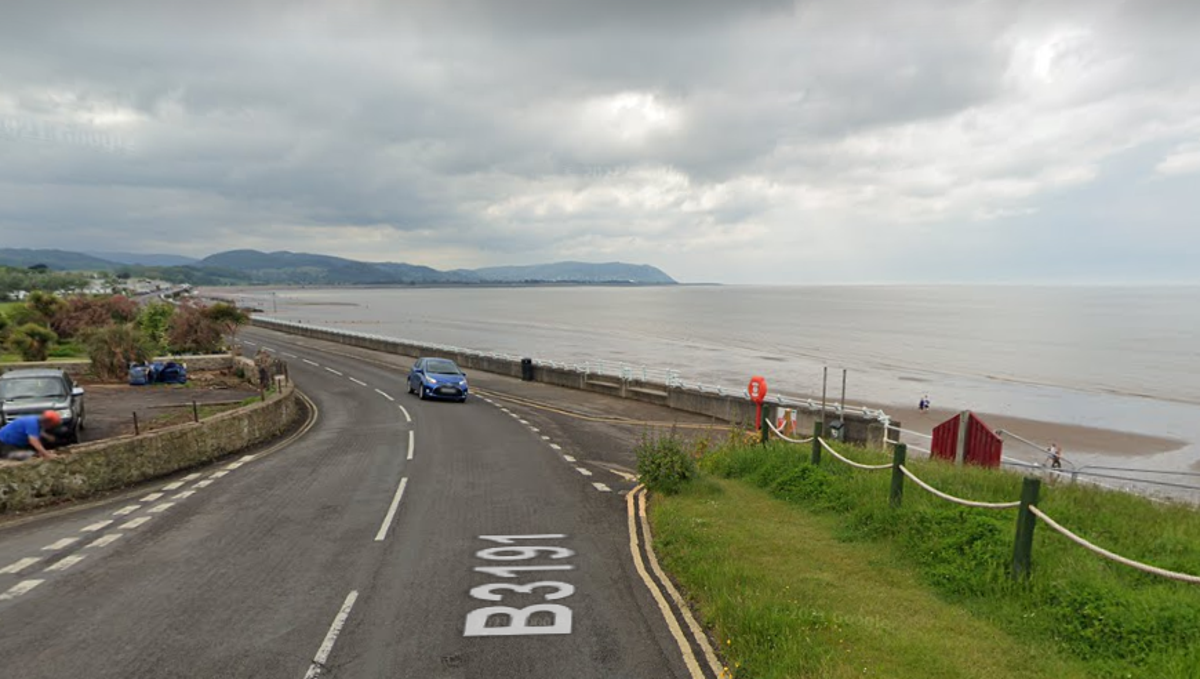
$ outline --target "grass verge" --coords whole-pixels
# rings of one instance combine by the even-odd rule
[[[847,676],[853,665],[839,659],[839,645],[822,625],[831,620],[847,621],[857,645],[848,657],[873,657],[884,648],[913,665],[913,675],[862,664],[855,675],[920,676],[1070,676],[1190,678],[1200,677],[1200,587],[1165,580],[1104,561],[1040,525],[1035,532],[1033,576],[1020,584],[1008,578],[1016,512],[961,508],[937,499],[908,482],[902,508],[888,507],[889,472],[860,472],[827,458],[820,466],[809,465],[807,448],[779,444],[763,447],[730,444],[705,457],[700,464],[708,473],[741,482],[704,480],[675,497],[656,497],[652,512],[665,562],[697,601],[703,614],[723,639],[731,639],[729,658],[741,663],[746,677]],[[1115,552],[1173,570],[1200,572],[1200,514],[1188,507],[1153,504],[1143,498],[1085,487],[1044,487],[1040,507],[1067,527]],[[1016,474],[917,461],[908,465],[922,478],[944,491],[973,499],[997,501],[1017,499],[1021,480]],[[956,637],[961,648],[932,649],[908,632],[937,624],[936,618],[972,622],[974,633]],[[896,600],[882,582],[892,582],[903,592],[914,586],[945,608]],[[923,649],[911,656],[886,647],[884,636],[908,637],[900,646]],[[865,462],[885,461],[883,454],[846,447],[844,453]],[[1011,654],[983,644],[978,631],[1019,648]],[[780,653],[802,637],[813,648]],[[802,603],[788,604],[799,587],[805,592]],[[896,613],[906,622],[898,629],[889,622]],[[873,630],[868,620],[885,621]]]

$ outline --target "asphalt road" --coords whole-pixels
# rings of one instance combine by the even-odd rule
[[[690,676],[670,626],[634,567],[623,495],[633,485],[611,470],[628,466],[632,457],[623,445],[591,454],[591,443],[607,439],[592,429],[572,439],[573,416],[501,400],[499,392],[461,404],[420,401],[406,393],[401,369],[270,333],[247,331],[245,340],[269,346],[289,361],[292,376],[317,407],[319,416],[309,431],[289,445],[232,457],[212,467],[149,485],[137,493],[0,527],[0,677],[430,677],[663,678]],[[614,425],[633,439],[636,426]]]

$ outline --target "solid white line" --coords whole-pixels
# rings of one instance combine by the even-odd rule
[[[548,445],[554,450],[559,451],[562,449],[560,445],[552,443]]]
[[[142,498],[139,502],[152,502],[157,500],[163,497],[164,493],[160,492],[156,492],[148,495]]]
[[[405,490],[407,482],[407,477],[403,477],[400,482],[389,509],[377,534],[374,541],[383,541],[393,520]]]
[[[160,513],[166,510],[175,505],[175,502],[163,502],[149,509],[147,513]]]
[[[203,475],[198,472],[197,473],[193,473],[183,477],[182,481],[191,481],[196,479]]]
[[[182,500],[187,498],[196,493],[196,490],[186,490],[170,497],[173,500]]]
[[[0,570],[0,574],[14,574],[41,560],[40,557],[28,557],[15,562]]]
[[[102,529],[115,522],[110,519],[108,520],[104,520],[87,526],[81,529],[81,532],[94,532]]]
[[[114,533],[112,534],[105,535],[86,545],[85,548],[98,547],[102,547],[112,543],[124,535],[121,533]]]
[[[151,520],[152,517],[144,516],[129,521],[117,528],[122,529],[132,529],[140,526]]]
[[[404,415],[406,422],[411,423],[412,421],[411,417],[408,412],[403,405],[398,405],[399,409],[401,410]]]
[[[124,516],[129,514],[135,511],[140,508],[140,505],[129,505],[113,512],[113,516]]]
[[[229,470],[221,470],[214,473],[210,475],[210,479],[218,479],[223,477],[229,474]]]
[[[65,557],[59,561],[45,569],[46,572],[54,572],[66,570],[86,558],[86,555],[80,555],[76,554]]]
[[[592,472],[589,470],[585,468],[580,467],[576,467],[576,470],[580,473],[585,476],[592,476]]]
[[[410,430],[408,433],[409,434],[408,441],[407,459],[412,460],[414,455],[414,451],[415,437],[414,432]]]
[[[393,397],[379,389],[375,389],[376,392],[388,400],[394,402],[395,399]]]
[[[336,375],[340,376],[344,376],[344,373],[341,372],[330,367],[325,367],[325,370]]]
[[[572,463],[576,462],[576,458],[572,456],[568,455],[563,455],[563,458],[567,461]]]
[[[364,387],[368,386],[366,383],[353,377],[350,377],[349,380],[359,385]]]
[[[600,482],[594,482],[592,485],[598,490],[602,492],[611,492],[611,488],[605,484]]]
[[[206,479],[196,483],[194,486],[196,488],[204,488],[213,483],[213,479]]]
[[[314,679],[324,672],[326,662],[352,608],[358,596],[357,591],[350,591],[334,620],[305,675],[305,679]]]
[[[310,365],[320,367],[320,364],[316,362],[312,361],[308,359],[302,359],[303,362]]]
[[[13,586],[3,594],[0,594],[0,601],[5,601],[14,599],[28,592],[44,582],[44,580],[25,580]]]
[[[42,551],[56,551],[72,544],[79,540],[79,538],[64,538],[42,548]]]

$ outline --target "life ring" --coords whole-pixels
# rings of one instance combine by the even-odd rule
[[[767,393],[767,384],[765,378],[761,376],[753,376],[750,381],[747,390],[750,396],[750,400],[754,403],[760,405],[765,401]]]

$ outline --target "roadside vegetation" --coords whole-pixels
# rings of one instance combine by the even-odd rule
[[[697,481],[680,481],[677,495],[656,494],[651,513],[659,556],[693,601],[723,649],[734,677],[846,676],[953,677],[1063,676],[1190,678],[1200,676],[1200,587],[1152,576],[1101,559],[1040,524],[1035,531],[1032,577],[1022,582],[1009,577],[1017,512],[966,508],[944,502],[907,482],[901,508],[888,506],[890,471],[857,471],[825,456],[819,466],[810,465],[808,447],[775,442],[764,447],[733,440],[700,457]],[[1157,504],[1141,497],[1083,486],[1043,486],[1039,507],[1066,527],[1114,552],[1172,570],[1200,574],[1200,513],[1187,506]],[[908,468],[939,489],[975,500],[1004,501],[1019,498],[1021,478],[1018,474],[911,460]],[[837,445],[846,456],[869,463],[890,462],[890,454]]]

